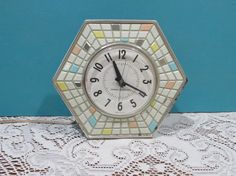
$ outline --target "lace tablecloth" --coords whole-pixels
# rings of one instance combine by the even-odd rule
[[[186,113],[184,114],[172,114],[167,117],[157,131],[154,139],[127,139],[105,140],[87,140],[79,129],[76,124],[67,125],[18,123],[10,124],[0,124],[0,175],[35,175],[76,176],[131,175],[142,176],[153,175],[151,176],[161,175],[165,176],[170,175],[207,175],[236,176],[236,113]],[[69,121],[69,117],[1,117],[0,119],[21,119],[39,119]]]

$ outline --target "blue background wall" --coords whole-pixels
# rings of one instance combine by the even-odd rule
[[[195,1],[187,0],[177,1],[165,0],[161,1],[153,0],[118,0],[114,1],[108,0],[84,0],[80,1],[76,0],[50,0],[36,1],[32,0],[24,1],[11,0],[5,1],[0,1],[0,79],[0,115],[70,115],[53,86],[51,80],[55,72],[74,37],[85,19],[105,19],[109,18],[120,19],[153,19],[158,20],[165,34],[182,65],[189,79],[189,83],[172,111],[184,112],[221,111],[236,111],[236,59],[235,55],[236,49],[236,0],[201,0]]]

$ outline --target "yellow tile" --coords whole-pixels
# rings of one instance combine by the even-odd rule
[[[152,51],[155,52],[159,49],[159,47],[156,42],[153,42],[151,46]]]
[[[112,133],[112,129],[110,129],[106,128],[108,129],[103,129],[102,135],[103,134],[108,135]]]
[[[154,107],[156,103],[156,101],[154,99],[151,103],[151,106]]]
[[[96,38],[104,38],[104,34],[103,31],[93,31],[94,34]]]
[[[68,89],[65,83],[63,82],[57,82],[57,85],[60,89],[61,90],[63,91],[68,90]]]

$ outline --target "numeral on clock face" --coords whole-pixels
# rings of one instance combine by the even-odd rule
[[[110,53],[108,53],[104,55],[108,62],[112,61],[112,57],[111,57]]]
[[[95,63],[95,66],[93,68],[100,72],[102,71],[103,67],[100,63]]]
[[[124,50],[119,50],[119,59],[125,59],[126,51],[127,50],[122,49]]]

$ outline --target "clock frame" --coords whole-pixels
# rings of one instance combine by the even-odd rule
[[[152,20],[86,20],[82,26],[80,31],[76,36],[73,42],[65,56],[54,77],[53,82],[62,99],[87,137],[92,139],[109,138],[150,138],[157,129],[163,119],[170,110],[187,81],[185,74],[159,26],[157,22]],[[85,92],[84,85],[84,74],[88,64],[95,54],[105,47],[114,44],[123,44],[132,46],[136,46],[148,54],[153,63],[156,68],[156,72],[158,78],[157,89],[153,98],[148,104],[145,109],[139,113],[131,117],[123,118],[112,117],[105,113],[100,112],[91,102]]]

